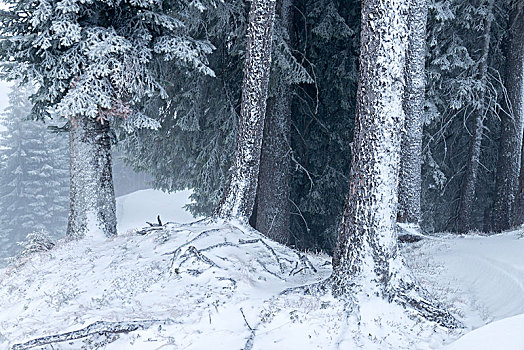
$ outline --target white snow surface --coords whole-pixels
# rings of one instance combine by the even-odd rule
[[[202,221],[190,223],[169,223],[160,228],[151,228],[145,236],[132,229],[132,225],[144,226],[145,220],[154,222],[159,213],[164,221],[186,221],[190,219],[180,207],[187,202],[187,192],[164,197],[149,189],[120,198],[119,236],[103,241],[98,240],[60,241],[54,249],[36,254],[0,270],[0,350],[43,336],[78,330],[98,321],[159,320],[148,328],[120,334],[94,336],[37,348],[46,349],[357,349],[524,349],[524,245],[521,230],[493,236],[464,236],[441,235],[403,246],[401,251],[419,281],[466,326],[463,330],[449,331],[419,318],[411,311],[372,296],[358,296],[359,308],[350,312],[344,301],[333,298],[330,293],[305,293],[300,288],[281,294],[289,288],[317,283],[326,279],[332,273],[328,256],[321,254],[303,254],[278,244],[237,223]]]
[[[138,191],[116,198],[117,214],[117,229],[120,234],[145,226],[145,222],[157,223],[157,216],[159,215],[163,223],[170,221],[180,223],[188,223],[200,218],[194,218],[183,206],[192,202],[189,198],[193,191],[189,190],[179,191],[175,193],[167,193],[157,190],[148,189]]]

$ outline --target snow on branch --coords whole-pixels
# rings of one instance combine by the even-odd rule
[[[128,333],[134,331],[147,329],[156,324],[168,324],[174,322],[171,320],[136,320],[132,321],[120,321],[116,322],[104,321],[97,321],[83,328],[77,330],[64,333],[51,335],[33,339],[23,343],[14,344],[11,348],[11,350],[22,350],[29,349],[41,346],[84,338],[96,335],[102,335],[124,333]]]

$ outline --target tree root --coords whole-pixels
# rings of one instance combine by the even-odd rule
[[[170,320],[137,320],[133,321],[122,321],[118,322],[100,321],[95,322],[81,329],[64,333],[51,335],[33,339],[23,343],[14,344],[11,348],[11,350],[23,350],[41,346],[84,338],[96,335],[103,335],[124,333],[128,333],[133,331],[147,329],[156,324],[168,324],[173,322]]]
[[[408,289],[402,289],[394,291],[391,300],[407,308],[409,307],[415,310],[418,315],[425,319],[436,323],[445,328],[452,329],[463,328],[463,324],[459,321],[439,303],[435,301],[430,301],[425,298],[424,297],[419,289],[414,286],[411,286],[412,290]]]

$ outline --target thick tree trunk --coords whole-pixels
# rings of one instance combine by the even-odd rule
[[[504,83],[507,93],[502,103],[503,109],[501,115],[501,131],[498,162],[497,166],[496,193],[493,216],[493,230],[497,232],[509,229],[515,223],[519,224],[523,222],[517,219],[523,208],[516,210],[516,195],[518,195],[520,170],[521,166],[521,156],[524,118],[523,114],[524,82],[524,16],[523,1],[511,8],[509,26],[505,43],[506,66],[504,77]]]
[[[483,21],[484,28],[481,55],[478,68],[478,78],[482,86],[482,89],[479,95],[480,106],[475,112],[475,121],[473,129],[472,136],[460,198],[457,225],[457,229],[459,233],[467,233],[471,228],[473,205],[475,197],[475,188],[477,180],[484,126],[484,121],[486,116],[485,99],[485,93],[487,80],[488,58],[491,36],[491,31],[493,0],[489,0],[488,7],[488,15]]]
[[[225,189],[224,194],[215,214],[218,218],[229,219],[233,218],[247,222],[252,212],[254,204],[258,180],[262,139],[271,59],[272,34],[275,12],[276,0],[253,0],[250,7],[242,95],[241,111],[237,141],[230,179]]]
[[[368,298],[375,295],[415,309],[423,317],[447,327],[457,327],[458,323],[454,317],[439,307],[438,303],[428,302],[428,295],[414,281],[398,255],[396,227],[398,182],[402,136],[401,132],[405,118],[402,105],[404,90],[404,71],[407,46],[407,22],[408,0],[363,0],[362,5],[360,64],[360,71],[349,190],[339,231],[339,235],[333,261],[333,273],[330,280],[335,295],[357,300],[361,297]]]
[[[257,197],[257,204],[256,229],[270,238],[284,244],[290,244],[290,205],[289,201],[290,183],[290,160],[289,121],[291,117],[291,86],[283,79],[279,79],[273,96],[268,99],[268,104],[262,146]],[[292,0],[282,0],[279,8],[280,18],[289,39],[292,22]]]
[[[427,6],[427,0],[410,0],[410,5],[408,18],[409,34],[408,48],[406,60],[406,85],[403,104],[406,119],[402,137],[402,144],[399,183],[399,195],[398,222],[418,225],[421,213],[420,205],[421,181],[423,117],[424,109],[425,81],[425,58],[426,36]]]
[[[404,0],[363,0],[362,5],[360,71],[350,179],[350,187],[339,231],[337,246],[333,260],[334,270],[333,275],[335,291],[346,293],[351,285],[359,283],[359,277],[364,281],[375,281],[382,295],[388,287],[392,276],[393,267],[390,263],[397,258],[397,242],[395,228],[397,212],[397,185],[400,162],[401,140],[401,131],[404,120],[402,101],[404,90],[404,70],[407,45],[407,24],[406,15],[408,2]]]
[[[70,134],[70,206],[67,236],[71,238],[81,238],[85,236],[100,238],[110,237],[116,235],[116,209],[111,166],[111,152],[110,129],[108,122],[103,124],[91,118],[78,118],[72,120]]]
[[[514,218],[515,222],[515,225],[520,225],[524,224],[524,141],[521,150],[521,154],[520,165],[521,163],[519,178],[519,184],[517,196],[516,201]],[[524,134],[523,137],[524,140]]]

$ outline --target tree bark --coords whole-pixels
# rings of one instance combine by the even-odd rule
[[[522,225],[524,222],[524,141],[521,150],[521,154],[520,165],[521,163],[519,178],[519,186],[516,200],[515,211],[514,218],[515,216],[515,225]],[[524,139],[524,134],[523,137]]]
[[[81,238],[86,236],[96,238],[110,237],[117,234],[116,225],[116,208],[112,174],[110,128],[107,122],[103,124],[91,118],[80,117],[71,120],[70,139],[70,207],[67,234],[68,238]]]
[[[511,9],[504,49],[506,58],[504,84],[507,93],[502,103],[503,109],[500,115],[501,121],[501,131],[497,169],[496,188],[496,197],[494,206],[492,227],[494,231],[499,232],[511,228],[513,224],[521,224],[523,206],[516,210],[516,197],[523,198],[519,192],[519,178],[521,166],[521,156],[524,118],[523,114],[524,76],[524,6],[521,1]]]
[[[341,223],[338,232],[338,240],[333,261],[334,269],[333,276],[335,293],[350,293],[349,287],[362,281],[375,281],[380,293],[384,295],[392,277],[392,269],[391,262],[397,258],[397,242],[395,228],[397,212],[397,185],[400,162],[401,140],[401,131],[404,121],[402,102],[404,91],[404,71],[407,46],[407,0],[363,0],[362,5],[360,65],[360,71],[350,179],[350,187]]]
[[[290,144],[289,135],[290,131],[289,122],[291,115],[291,86],[283,79],[279,79],[273,96],[268,99],[267,113],[262,144],[259,178],[257,196],[257,204],[256,229],[268,237],[283,244],[290,244],[290,205],[289,201],[290,183]],[[292,23],[292,0],[283,0],[280,4],[279,13],[285,33],[289,40]]]
[[[399,196],[398,222],[419,225],[421,210],[420,198],[421,190],[422,142],[425,86],[425,59],[426,37],[427,5],[427,0],[410,0],[408,18],[409,36],[406,60],[406,86],[403,104],[406,119],[402,137],[402,143],[399,182]]]
[[[428,302],[429,296],[414,280],[398,255],[396,227],[398,183],[403,124],[405,118],[402,104],[404,92],[404,71],[407,46],[407,22],[408,0],[362,0],[360,66],[359,81],[349,189],[342,220],[338,231],[339,235],[333,259],[333,273],[330,279],[334,295],[358,301],[360,297],[368,298],[375,295],[414,309],[424,318],[438,323],[445,327],[454,328],[459,325],[456,319],[435,302]]]
[[[247,222],[253,210],[258,180],[262,139],[271,59],[272,34],[275,12],[276,0],[252,0],[250,9],[247,38],[246,53],[242,91],[242,100],[237,141],[230,179],[224,191],[223,196],[214,216],[224,219],[236,219]]]
[[[481,55],[478,66],[478,78],[482,87],[478,98],[480,102],[480,106],[475,113],[475,122],[472,135],[460,198],[457,226],[458,233],[466,233],[470,231],[472,218],[473,204],[475,197],[475,188],[478,176],[478,167],[480,160],[481,147],[483,135],[484,123],[486,114],[485,101],[485,93],[487,80],[488,58],[491,36],[491,31],[493,0],[489,0],[488,5],[488,14],[483,21],[484,30],[483,34]]]

